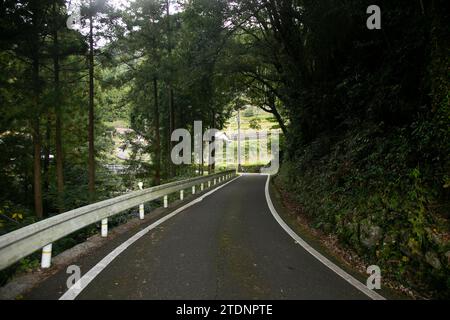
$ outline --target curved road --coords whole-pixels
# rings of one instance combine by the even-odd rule
[[[367,296],[324,265],[293,240],[282,228],[274,218],[266,202],[265,191],[266,176],[248,175],[236,179],[192,206],[186,209],[147,233],[120,254],[82,290],[76,299],[369,299]]]

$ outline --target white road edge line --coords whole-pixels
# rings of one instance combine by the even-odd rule
[[[300,237],[285,223],[277,212],[271,200],[269,190],[270,176],[271,175],[267,174],[267,180],[265,186],[265,194],[267,203],[271,212],[275,219],[286,232],[299,244],[308,252],[314,257],[330,269],[341,277],[350,284],[373,300],[385,300],[387,299],[376,292],[369,289],[363,284],[332,262],[327,258],[313,248],[305,241]]]
[[[237,175],[237,177],[226,183],[215,188],[196,199],[177,209],[171,213],[158,220],[144,229],[134,235],[111,252],[85,274],[62,295],[58,300],[73,300],[88,286],[90,282],[112,262],[116,258],[131,245],[150,231],[179,213],[192,206],[202,201],[203,199],[241,177]]]

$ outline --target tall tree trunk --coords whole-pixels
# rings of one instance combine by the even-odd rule
[[[154,100],[154,122],[155,138],[154,142],[155,146],[154,153],[155,155],[154,159],[155,171],[155,175],[154,179],[156,185],[159,185],[161,181],[161,151],[160,130],[159,115],[158,96],[158,92],[157,79],[155,76],[153,80]]]
[[[59,48],[58,29],[56,6],[54,4],[54,29],[53,33],[54,45],[53,59],[54,67],[54,79],[55,101],[55,138],[56,160],[57,189],[58,197],[57,201],[58,211],[63,213],[64,209],[63,200],[64,187],[63,164],[62,139],[61,110],[60,80]]]
[[[34,205],[35,213],[38,219],[43,219],[42,187],[41,158],[41,145],[40,122],[40,117],[41,113],[40,106],[40,67],[39,53],[40,41],[40,35],[39,31],[40,19],[39,11],[36,3],[31,3],[33,15],[33,31],[31,42],[32,74],[34,115],[31,121],[33,144],[33,153],[34,157],[33,164],[33,177]]]
[[[95,201],[95,160],[94,137],[94,58],[93,31],[93,9],[92,0],[90,0],[89,27],[90,28],[89,35],[89,117],[88,136],[89,146],[88,169],[89,181],[88,185],[89,187],[89,191],[90,201]]]
[[[275,117],[278,123],[279,124],[284,136],[286,136],[288,131],[287,132],[287,128],[284,122],[284,121],[281,116],[276,109],[274,109],[273,114]]]
[[[275,98],[272,99],[274,100],[269,100],[270,102],[270,107],[271,111],[270,111],[275,117],[278,123],[279,124],[284,136],[286,137],[288,131],[283,119],[282,118],[276,107]]]
[[[209,174],[213,174],[215,171],[215,152],[216,154],[215,147],[215,133],[211,138],[211,143],[210,145],[212,149],[213,150],[209,150]],[[216,125],[216,121],[215,120],[216,114],[214,110],[212,112],[212,117],[211,121],[212,129],[215,129]]]
[[[173,98],[173,90],[171,86],[171,84],[169,84],[169,113],[170,119],[169,140],[169,147],[170,151],[171,151],[174,146],[174,142],[172,141],[171,140],[171,136],[175,129],[175,116]],[[173,176],[176,174],[175,165],[170,160],[170,175]],[[170,152],[169,153],[169,158],[170,156]]]
[[[205,146],[203,139],[203,132],[200,132],[200,137],[199,141],[201,144],[200,152],[199,157],[200,157],[199,160],[198,171],[200,176],[203,176],[204,174],[204,144]],[[202,127],[203,129],[203,126]]]
[[[202,177],[204,174],[204,149],[203,134],[202,135],[202,141],[201,139],[202,147],[201,153],[200,157],[201,155],[200,168],[200,173]]]
[[[169,172],[170,176],[175,176],[176,172],[175,171],[175,167],[170,158],[171,151],[174,145],[174,144],[171,140],[171,136],[175,128],[175,122],[174,99],[174,93],[172,85],[172,71],[170,68],[168,85],[169,103],[169,133],[168,137],[169,141],[169,151],[168,155],[170,160],[169,161]],[[171,59],[172,52],[171,41],[171,37],[170,14],[170,5],[169,0],[166,0],[167,27],[168,51],[169,59]]]
[[[33,122],[33,135],[34,157],[34,200],[35,214],[39,219],[43,218],[43,205],[42,201],[41,170],[41,146],[39,124],[39,116],[36,116]]]
[[[39,106],[40,108],[39,97],[40,93],[39,74],[39,60],[37,50],[33,59],[33,79],[34,95],[33,100],[35,111],[35,116],[32,123],[33,133],[34,162],[33,170],[34,180],[34,201],[35,213],[38,218],[43,219],[42,187],[41,164],[41,147],[40,124],[40,113]]]
[[[49,194],[50,178],[49,174],[50,160],[50,155],[51,149],[50,151],[51,137],[51,119],[50,110],[48,110],[46,121],[45,136],[45,140],[43,148],[44,152],[43,171],[43,194]],[[49,201],[46,199],[43,200],[43,206],[46,213],[49,209]]]

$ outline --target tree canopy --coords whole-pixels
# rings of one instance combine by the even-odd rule
[[[450,292],[449,265],[432,269],[426,257],[445,254],[449,243],[434,240],[447,235],[450,197],[449,19],[449,1],[377,1],[382,11],[381,30],[369,30],[366,25],[368,0],[248,0],[238,1],[216,0],[134,0],[117,7],[115,0],[81,0],[80,19],[74,28],[67,28],[69,2],[62,0],[1,0],[0,5],[0,147],[0,230],[6,232],[32,222],[133,188],[134,178],[144,180],[146,185],[157,185],[183,176],[215,171],[214,166],[176,166],[170,160],[172,131],[177,128],[193,129],[194,121],[202,120],[204,128],[223,129],[234,111],[248,105],[257,107],[273,116],[282,133],[282,166],[278,182],[293,193],[318,227],[337,235],[339,239],[370,261],[376,259],[393,270],[397,279],[408,279],[415,268],[419,270],[420,280],[405,280],[412,286],[429,282],[432,289],[441,292]],[[383,229],[383,238],[394,241],[388,245],[364,246],[364,230]],[[116,177],[107,169],[113,158],[128,169],[128,175]],[[115,155],[129,149],[131,157],[120,162]],[[121,152],[117,150],[118,135],[125,136]],[[260,129],[260,122],[253,120],[250,128]]]

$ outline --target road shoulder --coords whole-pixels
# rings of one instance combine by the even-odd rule
[[[326,235],[315,229],[310,226],[306,218],[302,215],[293,211],[287,202],[286,195],[277,184],[273,178],[270,178],[269,193],[273,204],[276,210],[285,223],[299,236],[313,248],[328,259],[333,263],[359,281],[364,284],[368,276],[365,272],[366,267],[363,261],[356,254],[345,249],[338,243],[336,239],[331,236]],[[382,289],[376,291],[387,299],[398,300],[410,299],[410,297],[402,293],[382,284]]]

